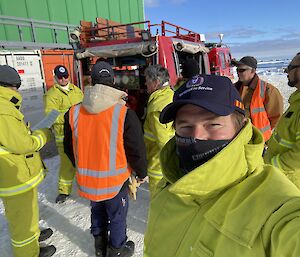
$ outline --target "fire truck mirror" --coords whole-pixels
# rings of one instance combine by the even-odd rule
[[[179,42],[176,44],[175,45],[175,49],[178,51],[182,51],[183,47],[183,44]]]
[[[148,47],[149,52],[152,53],[156,51],[157,49],[157,47],[155,43],[151,43]]]

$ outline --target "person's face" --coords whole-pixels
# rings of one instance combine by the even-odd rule
[[[56,80],[57,81],[59,85],[64,86],[66,86],[69,82],[69,76],[55,76]]]
[[[288,82],[289,86],[294,87],[295,87],[298,89],[300,89],[300,60],[298,59],[294,59],[289,65],[286,70],[287,74]]]
[[[248,66],[244,65],[241,65],[237,67],[237,72],[239,79],[239,81],[245,83],[249,81],[254,77],[255,73],[255,69],[252,68]]]
[[[155,81],[151,80],[147,75],[146,78],[144,79],[146,79],[145,83],[147,87],[147,91],[149,95],[150,94],[156,90],[158,86],[159,82],[157,81]]]
[[[186,137],[193,137],[202,140],[230,140],[235,137],[237,131],[232,115],[224,116],[219,116],[203,108],[191,104],[187,104],[180,108],[177,112],[175,122],[175,126],[176,132],[179,136]]]

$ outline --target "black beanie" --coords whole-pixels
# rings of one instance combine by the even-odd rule
[[[98,61],[92,68],[91,75],[92,83],[93,85],[98,84],[102,84],[110,86],[113,86],[114,80],[114,72],[110,64],[104,61]]]
[[[194,76],[199,75],[200,71],[199,65],[197,61],[194,59],[186,59],[182,65],[182,71],[181,73],[183,78],[187,78],[188,79],[193,77]]]
[[[0,86],[15,86],[18,88],[20,87],[21,83],[21,79],[17,71],[13,67],[6,65],[0,65]]]

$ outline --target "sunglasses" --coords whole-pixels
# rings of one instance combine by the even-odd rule
[[[286,73],[287,73],[296,68],[300,67],[300,65],[288,65],[288,67],[283,71]]]
[[[237,68],[237,72],[240,73],[242,73],[246,71],[246,70],[250,70],[251,69],[247,69],[243,68],[245,69],[241,68]]]
[[[61,80],[61,79],[66,78],[64,79],[68,79],[69,76],[67,75],[57,75],[56,77]]]

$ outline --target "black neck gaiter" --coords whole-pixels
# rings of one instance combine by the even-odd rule
[[[176,134],[175,139],[176,137],[176,151],[180,161],[180,167],[186,174],[199,166],[203,164],[213,157],[219,152],[227,145],[229,144],[231,140],[201,140],[191,137],[182,137]]]

